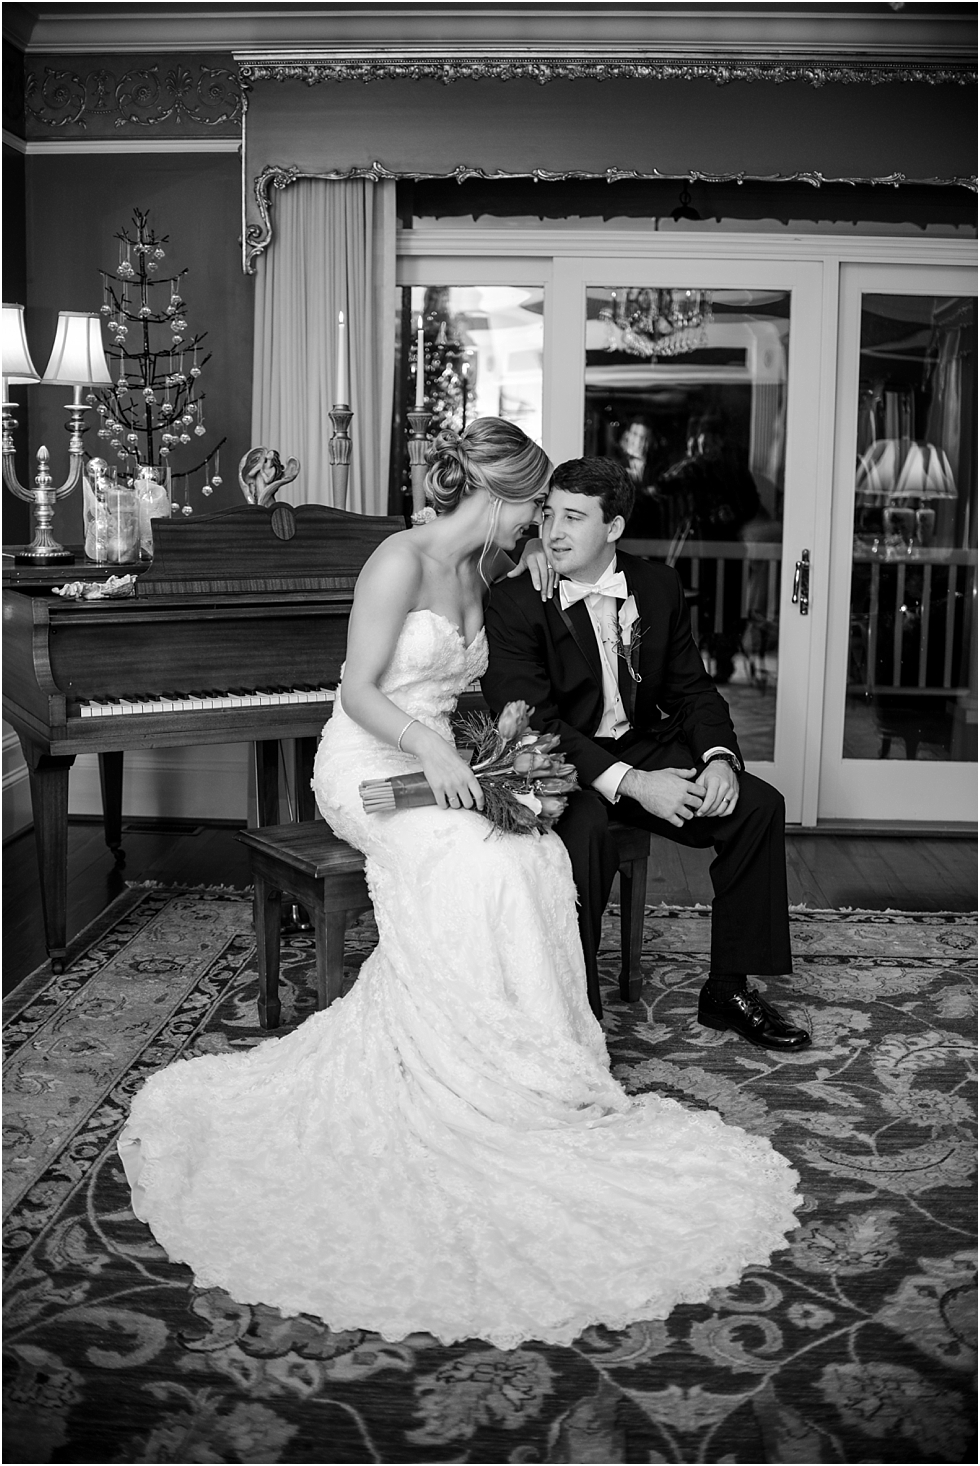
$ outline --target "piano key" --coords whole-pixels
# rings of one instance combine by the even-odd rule
[[[224,690],[196,689],[180,692],[140,693],[92,699],[80,705],[80,716],[87,718],[217,711],[244,708],[307,705],[332,702],[336,695],[336,688],[320,685],[304,685],[296,687],[279,686],[256,688],[236,688]]]

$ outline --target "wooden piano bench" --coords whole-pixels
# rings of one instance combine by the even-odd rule
[[[284,892],[302,904],[313,921],[316,952],[317,1008],[324,1009],[339,995],[343,976],[344,942],[348,915],[372,908],[364,875],[364,855],[336,836],[324,821],[306,821],[245,830],[236,837],[248,848],[254,892],[254,916],[259,984],[258,1012],[260,1025],[267,1030],[280,1026],[281,1006],[278,990],[280,959],[281,904]]]
[[[322,820],[244,830],[236,837],[248,847],[254,890],[254,915],[259,983],[258,1009],[260,1025],[267,1030],[280,1026],[281,1006],[278,994],[282,895],[287,894],[305,906],[313,921],[316,949],[317,1009],[324,1009],[339,995],[343,976],[344,943],[348,916],[372,908],[364,876],[364,856],[334,834]],[[651,837],[649,832],[612,821],[609,827],[617,846],[620,880],[621,999],[635,1003],[641,994],[644,911]]]

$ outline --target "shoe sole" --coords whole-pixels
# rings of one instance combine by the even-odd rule
[[[699,1012],[697,1020],[700,1025],[716,1030],[727,1030],[730,1026],[725,1020],[721,1019],[711,1018],[703,1016]]]
[[[809,1035],[799,1042],[788,1044],[772,1044],[754,1038],[734,1026],[722,1020],[704,1017],[699,1013],[697,1020],[700,1026],[704,1026],[716,1031],[732,1031],[737,1033],[755,1046],[765,1048],[771,1051],[783,1050],[788,1051],[805,1047],[812,1041]]]

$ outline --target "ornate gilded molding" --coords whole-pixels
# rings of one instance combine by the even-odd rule
[[[243,107],[243,86],[234,65],[220,66],[194,58],[168,58],[164,64],[154,58],[112,57],[97,59],[83,68],[56,64],[53,57],[28,63],[25,91],[25,109],[29,136],[42,137],[56,130],[117,137],[122,129],[149,128],[185,134],[187,128],[224,129],[232,135],[240,125]]]
[[[562,80],[707,80],[723,86],[734,82],[802,83],[815,87],[833,84],[927,83],[964,85],[977,82],[976,60],[827,58],[774,59],[766,57],[638,56],[634,53],[614,56],[570,55],[382,55],[335,57],[236,56],[245,83],[263,80],[300,81],[311,86],[327,81],[434,80],[447,84],[468,80],[532,80],[542,84]]]
[[[274,191],[281,191],[301,179],[328,181],[421,179],[452,180],[460,184],[472,179],[488,181],[527,179],[542,182],[585,180],[613,183],[624,181],[657,181],[701,183],[806,183],[816,188],[833,184],[897,187],[906,185],[965,188],[977,193],[978,177],[940,177],[914,179],[900,173],[874,177],[833,177],[814,171],[802,171],[790,174],[708,173],[695,170],[681,174],[675,174],[611,168],[601,172],[536,170],[517,172],[488,170],[460,165],[446,173],[392,171],[376,160],[369,165],[334,171],[306,172],[295,166],[267,166],[253,181],[252,194],[261,222],[245,225],[243,240],[243,266],[246,273],[255,273],[258,258],[270,244],[273,236],[272,208]]]

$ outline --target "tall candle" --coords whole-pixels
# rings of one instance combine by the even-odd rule
[[[340,310],[338,318],[337,352],[336,375],[336,392],[335,401],[340,404],[347,404],[347,367],[346,328],[344,312]]]
[[[417,350],[415,407],[419,409],[424,407],[425,388],[424,377],[424,348],[423,317],[420,313],[417,319]]]

